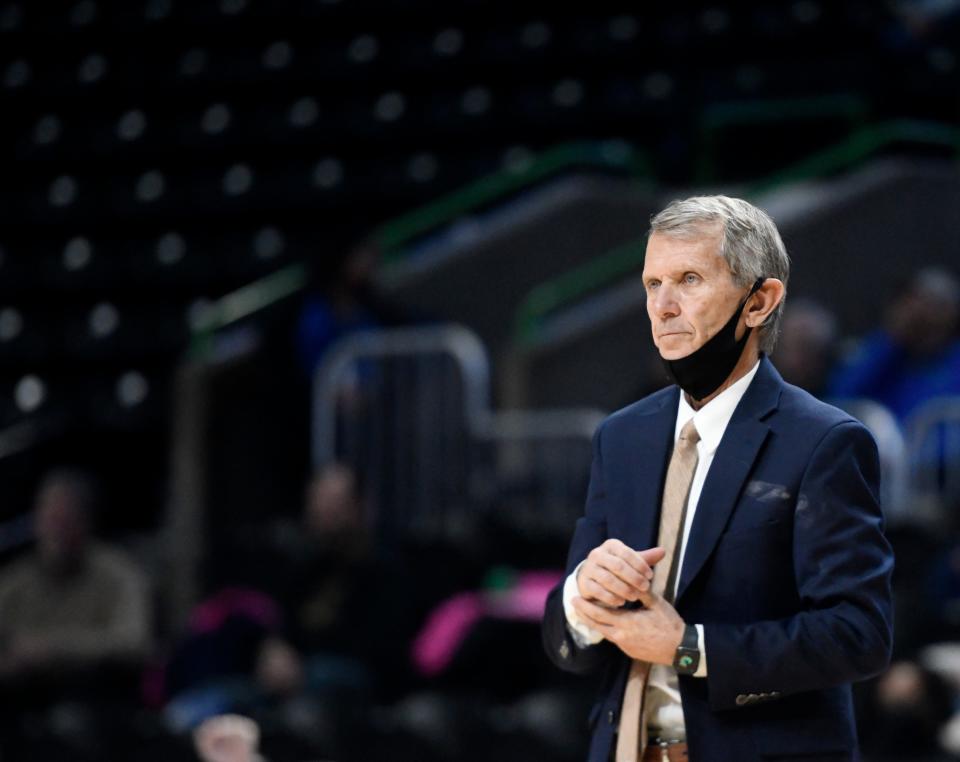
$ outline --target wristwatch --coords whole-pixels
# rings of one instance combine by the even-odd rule
[[[673,664],[679,675],[693,675],[699,667],[700,657],[698,631],[694,625],[687,624],[680,644],[676,649]]]

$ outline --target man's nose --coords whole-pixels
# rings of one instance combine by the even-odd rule
[[[675,290],[672,286],[665,284],[661,284],[657,290],[654,299],[654,306],[656,314],[660,317],[671,317],[679,314],[679,304]]]

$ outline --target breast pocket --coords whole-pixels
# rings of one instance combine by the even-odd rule
[[[778,531],[791,525],[794,506],[794,500],[787,496],[764,499],[757,499],[756,497],[744,496],[738,503],[721,538],[722,542],[741,535],[767,531]]]

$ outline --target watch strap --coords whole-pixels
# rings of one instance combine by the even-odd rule
[[[674,666],[680,674],[693,674],[698,668],[700,659],[699,646],[699,638],[697,629],[694,625],[686,624],[681,642],[677,649],[674,661]]]

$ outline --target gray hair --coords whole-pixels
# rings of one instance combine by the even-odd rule
[[[736,284],[745,287],[751,286],[758,278],[776,277],[786,285],[789,277],[790,262],[780,235],[772,219],[764,211],[741,199],[717,195],[695,197],[673,201],[651,219],[650,231],[687,239],[712,234],[710,228],[721,225],[722,233],[719,252],[727,263]],[[759,329],[760,349],[768,355],[774,349],[780,330],[786,293],[784,298]]]

